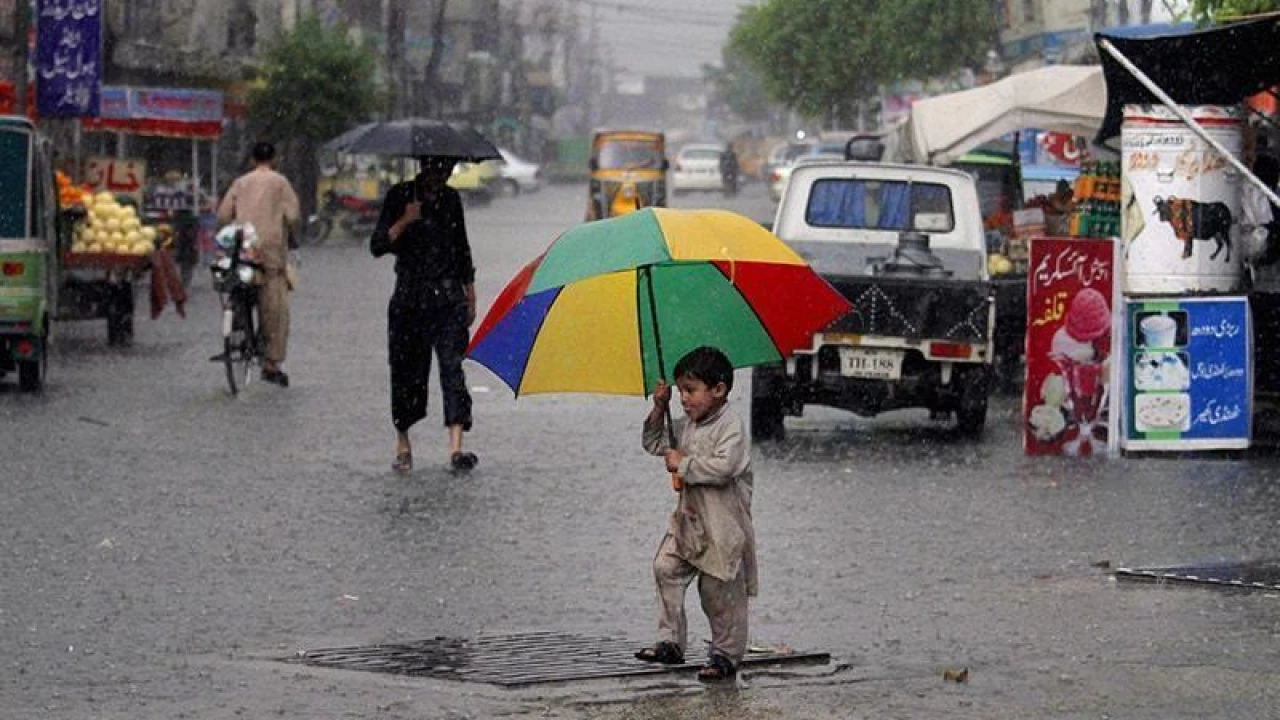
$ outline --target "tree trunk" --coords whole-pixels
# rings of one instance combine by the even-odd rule
[[[1140,22],[1143,24],[1148,24],[1151,22],[1154,0],[1139,0]]]
[[[1117,0],[1117,24],[1120,26],[1126,26],[1130,24],[1130,13],[1129,0]]]
[[[440,100],[438,73],[443,57],[443,50],[445,31],[445,20],[448,0],[438,0],[437,10],[432,29],[432,44],[431,53],[425,66],[423,87],[425,95],[425,103],[429,110],[429,114],[437,118],[441,116],[442,104]]]
[[[314,143],[306,138],[298,138],[289,142],[285,165],[282,170],[292,183],[299,200],[300,213],[305,228],[305,219],[316,211],[318,182],[320,173]]]

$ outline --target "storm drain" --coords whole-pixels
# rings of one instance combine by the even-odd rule
[[[1113,572],[1117,579],[1137,582],[1197,585],[1221,589],[1257,591],[1280,591],[1280,561],[1258,561],[1254,562],[1170,566],[1166,567],[1120,568]]]
[[[634,652],[643,644],[620,637],[579,635],[554,632],[534,632],[508,635],[484,635],[471,639],[439,637],[403,643],[305,650],[301,650],[289,661],[311,666],[486,683],[509,687],[542,683],[694,671],[700,666],[701,658],[683,665],[667,666],[642,662],[634,659]],[[800,663],[817,664],[830,662],[828,653],[800,652],[784,648],[754,648],[743,661],[744,668]]]

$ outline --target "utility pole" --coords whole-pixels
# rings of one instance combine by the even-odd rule
[[[385,43],[385,58],[388,86],[391,90],[390,97],[389,120],[402,116],[406,105],[407,84],[403,81],[405,77],[404,56],[405,16],[403,0],[382,0],[381,9]]]

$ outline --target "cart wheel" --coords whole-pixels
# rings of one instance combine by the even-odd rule
[[[107,319],[108,341],[109,345],[128,345],[132,343],[134,334],[133,313],[133,293],[131,283],[125,283],[113,288],[107,307]]]
[[[132,343],[133,335],[133,314],[114,311],[107,317],[108,341],[109,345],[125,346]]]

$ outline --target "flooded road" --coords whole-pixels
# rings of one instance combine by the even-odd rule
[[[514,398],[486,369],[468,364],[477,425],[468,440],[481,462],[469,478],[450,475],[435,385],[427,419],[413,430],[418,468],[408,478],[393,475],[384,321],[393,270],[354,243],[308,250],[293,305],[289,390],[257,383],[235,400],[227,395],[221,366],[208,362],[219,341],[216,298],[201,275],[184,320],[167,311],[155,322],[140,316],[132,348],[110,348],[99,324],[59,325],[47,392],[35,397],[0,390],[0,578],[0,693],[6,718],[708,718],[1071,718],[1278,717],[1280,601],[1276,596],[1116,583],[1107,567],[1280,558],[1280,468],[1274,460],[1139,458],[1086,461],[1023,458],[1016,424],[1017,398],[997,397],[981,439],[959,439],[921,413],[904,412],[868,421],[817,407],[787,421],[787,439],[757,447],[755,517],[760,550],[761,594],[752,607],[752,645],[830,652],[831,665],[745,673],[737,689],[704,690],[691,676],[577,683],[521,689],[311,668],[277,662],[299,649],[540,630],[621,635],[648,643],[654,624],[650,561],[674,502],[662,466],[638,447],[643,399],[569,395]],[[553,186],[467,211],[482,312],[514,272],[582,216],[585,187]],[[758,183],[737,197],[683,196],[675,204],[724,206],[767,221],[772,208]],[[750,373],[742,373],[732,404],[747,415]],[[691,597],[691,635],[699,643],[709,632]],[[968,682],[947,682],[943,672],[965,668]]]

